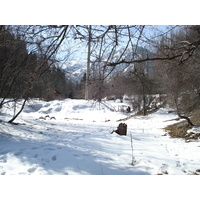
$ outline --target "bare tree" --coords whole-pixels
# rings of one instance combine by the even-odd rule
[[[68,26],[60,27],[58,32],[54,31],[59,27],[39,26],[1,26],[1,39],[2,37],[1,50],[4,51],[4,57],[2,62],[1,71],[0,88],[2,100],[1,99],[0,108],[4,104],[8,102],[4,100],[11,95],[14,99],[20,99],[24,98],[24,102],[21,108],[17,114],[8,122],[12,123],[16,119],[23,109],[27,100],[31,95],[35,86],[42,75],[49,70],[55,59],[54,56],[57,52],[67,34]],[[30,56],[33,52],[39,54],[41,58],[41,62],[34,67],[30,69],[31,63],[31,56]],[[51,35],[47,34],[47,30],[52,30],[55,29],[52,33],[56,35]],[[19,84],[21,80],[23,80],[23,84]],[[51,40],[50,44],[48,40]],[[7,61],[5,59],[7,55]],[[29,49],[30,53],[27,52]],[[9,53],[6,52],[9,50]]]
[[[181,56],[176,58],[172,60],[161,61],[157,61],[155,67],[157,76],[160,80],[159,81],[162,86],[160,89],[161,92],[168,94],[168,103],[171,103],[175,108],[179,117],[187,119],[189,125],[193,125],[187,116],[194,110],[199,108],[200,104],[199,85],[200,83],[198,78],[200,74],[199,62],[200,42],[199,38],[200,30],[199,26],[186,26],[178,31],[170,34],[170,37],[163,37],[160,42],[160,46],[158,49],[158,55],[161,56],[161,54],[168,55],[182,54]]]
[[[91,43],[92,31],[92,27],[90,24],[88,31],[88,46],[87,65],[86,78],[85,93],[85,98],[86,100],[89,99],[89,85],[90,69],[90,64],[91,48]]]
[[[164,61],[177,63],[178,66],[185,65],[185,63],[190,61],[195,58],[195,62],[198,63],[198,58],[197,54],[200,43],[198,26],[194,26],[186,30],[190,32],[187,36],[191,35],[196,36],[188,38],[179,34],[179,39],[172,34],[171,35],[173,29],[177,28],[177,26],[171,26],[170,30],[164,31],[158,38],[158,34],[154,39],[149,36],[149,30],[152,26],[134,25],[109,25],[105,26],[101,25],[96,26],[72,25],[48,25],[46,26],[12,26],[13,32],[26,42],[26,49],[30,55],[35,53],[39,54],[43,57],[43,61],[30,73],[30,78],[26,83],[26,85],[21,94],[21,98],[28,96],[33,92],[34,86],[42,75],[54,64],[56,59],[58,59],[57,54],[63,45],[68,42],[73,40],[79,40],[83,42],[83,44],[89,44],[90,48],[88,60],[94,67],[98,66],[100,73],[94,77],[99,78],[98,85],[99,95],[98,99],[100,99],[102,95],[102,89],[105,84],[105,80],[109,78],[112,73],[120,65],[124,65],[124,69],[131,64],[140,63],[145,63],[148,61]],[[135,70],[134,74],[141,83],[143,94],[146,93],[148,87],[146,73],[136,70]],[[147,47],[151,46],[154,51],[152,54],[147,54],[143,56],[139,56],[138,50],[140,46]],[[20,72],[18,70],[14,70],[16,75],[8,82],[12,86],[15,82],[15,78],[19,76]],[[156,47],[159,47],[159,51],[155,52]],[[145,102],[146,97],[144,94],[143,101]],[[199,91],[199,88],[194,88]]]

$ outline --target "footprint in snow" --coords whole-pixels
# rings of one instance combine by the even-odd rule
[[[180,161],[176,161],[176,167],[181,167]]]
[[[22,152],[17,152],[13,154],[16,156],[18,156],[22,154]]]
[[[38,147],[31,147],[33,148],[30,148],[34,150],[40,148]]]
[[[45,150],[56,150],[53,148],[45,148]]]
[[[1,175],[5,175],[6,173],[6,171],[1,172]]]
[[[54,162],[57,158],[55,154],[52,158],[52,159]]]
[[[6,163],[7,161],[8,160],[4,157],[1,157],[0,155],[0,162],[2,163]]]
[[[20,172],[19,175],[26,175],[26,173],[24,172]]]
[[[37,167],[31,167],[33,168],[29,168],[27,171],[30,173],[32,173],[36,171]]]
[[[47,165],[45,164],[50,162],[50,160],[49,159],[43,158],[41,160],[43,163],[43,165]]]
[[[83,156],[89,156],[89,154],[83,154]]]
[[[162,166],[160,168],[161,173],[164,174],[168,174],[167,168],[168,170],[168,165],[163,163],[162,162]]]

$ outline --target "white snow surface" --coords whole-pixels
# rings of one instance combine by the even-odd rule
[[[120,122],[116,120],[125,118],[131,114],[118,112],[119,107],[125,107],[129,104],[110,101],[106,101],[99,103],[92,101],[67,99],[65,100],[57,100],[49,102],[45,102],[40,100],[30,100],[26,105],[24,110],[15,122],[21,123],[18,125],[7,123],[7,120],[11,118],[13,110],[9,107],[4,106],[0,114],[0,154],[0,174],[3,175],[155,175],[159,174],[170,175],[182,175],[195,173],[200,167],[200,153],[199,155],[200,144],[197,142],[186,143],[183,139],[173,139],[168,136],[164,136],[166,132],[163,128],[170,124],[175,123],[173,119],[177,117],[172,113],[168,113],[168,110],[163,108],[154,113],[147,116],[140,116],[134,117],[122,122],[127,124],[128,129],[127,136],[120,136],[116,133],[110,134],[117,127]],[[132,158],[131,138],[132,134],[133,153],[136,163],[131,166]]]
[[[186,132],[188,133],[192,133],[196,134],[197,132],[197,134],[200,133],[200,127],[199,126],[195,126],[193,127]]]

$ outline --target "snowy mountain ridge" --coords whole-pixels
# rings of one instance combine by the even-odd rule
[[[74,59],[62,64],[61,67],[66,73],[66,77],[75,82],[80,82],[86,72],[86,60],[80,59]]]
[[[88,60],[84,59],[76,58],[78,59],[73,59],[67,62],[62,64],[61,67],[66,73],[67,78],[68,77],[75,82],[80,82],[86,72],[87,61]],[[114,69],[112,73],[121,72],[127,73],[127,72],[132,70],[134,67],[134,65],[121,64],[119,65],[117,65],[115,69]],[[136,54],[135,57],[139,57],[142,55],[150,55],[151,53],[150,51],[145,48],[141,47],[137,47],[135,54]],[[133,55],[133,48],[128,48],[127,52],[123,57],[123,59],[130,60],[132,59]],[[113,62],[117,62],[121,55],[123,51],[123,49],[120,49],[116,51],[113,56]],[[151,64],[149,63],[148,62],[149,68],[151,68]]]

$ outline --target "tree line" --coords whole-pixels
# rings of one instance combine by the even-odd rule
[[[27,41],[24,39],[11,28],[13,27],[5,26],[0,26],[0,109],[6,104],[10,102],[16,102],[19,100],[24,99],[24,106],[26,101],[30,98],[38,98],[43,99],[47,101],[57,99],[72,97],[71,82],[67,78],[65,72],[59,67],[55,60],[47,58],[47,55],[40,51],[28,51],[27,46]],[[13,118],[9,121],[11,122],[16,118]]]
[[[192,112],[199,109],[200,105],[200,57],[200,26],[184,26],[173,29],[160,35],[156,40],[149,42],[151,46],[152,51],[140,47],[136,45],[130,50],[130,48],[125,52],[123,51],[118,55],[117,60],[113,57],[112,62],[96,60],[91,61],[90,76],[90,98],[100,101],[103,97],[115,95],[116,98],[122,99],[124,94],[136,96],[133,100],[133,107],[139,110],[142,108],[142,114],[146,116],[148,107],[152,100],[152,95],[158,94],[165,99],[165,103],[173,107],[179,116],[184,118]],[[130,70],[123,70],[110,74],[110,71],[115,69],[123,64],[122,68]]]
[[[59,98],[65,98],[69,97],[93,99],[100,101],[103,97],[115,94],[116,96],[120,97],[125,94],[132,95],[138,95],[134,102],[138,102],[138,106],[143,108],[143,114],[146,115],[150,99],[151,94],[167,95],[167,102],[176,109],[177,113],[181,116],[199,107],[200,94],[199,81],[199,58],[200,30],[199,26],[170,26],[160,31],[157,26],[131,25],[66,25],[27,26],[0,26],[0,87],[1,107],[6,103],[8,98],[13,100],[24,99],[24,105],[29,98],[42,98],[48,100]],[[87,70],[79,84],[73,83],[58,66],[60,62],[68,59],[73,53],[76,41],[87,47]],[[124,71],[119,72],[118,67],[122,67]]]

